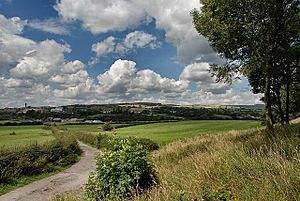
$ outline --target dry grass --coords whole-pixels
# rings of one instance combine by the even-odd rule
[[[137,201],[144,201],[148,200],[159,201],[179,201],[196,200],[196,198],[200,198],[205,194],[221,189],[228,189],[234,196],[236,200],[249,201],[296,201],[300,200],[300,125],[292,125],[291,127],[285,128],[276,128],[276,135],[270,135],[262,129],[257,130],[239,131],[232,131],[223,135],[208,136],[196,137],[172,143],[163,147],[159,150],[152,153],[153,160],[157,170],[160,181],[158,186],[133,199]],[[60,199],[66,201],[71,199]]]
[[[238,200],[300,200],[300,149],[299,126],[289,136],[285,136],[284,130],[278,130],[279,136],[269,139],[263,130],[241,131],[233,131],[224,135],[192,138],[183,142],[176,142],[166,146],[152,155],[161,180],[160,186],[135,199],[138,200],[192,200],[205,194],[222,188],[230,190]]]

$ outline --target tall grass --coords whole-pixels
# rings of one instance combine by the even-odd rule
[[[152,189],[133,199],[140,201],[152,200],[171,201],[206,200],[202,198],[213,197],[217,193],[227,193],[229,200],[256,201],[300,201],[300,125],[292,125],[284,128],[277,127],[274,134],[267,133],[264,129],[256,129],[245,131],[232,131],[223,135],[205,136],[192,138],[176,142],[162,147],[159,150],[152,152],[155,168],[157,171],[160,182],[159,186]],[[75,198],[69,194],[67,198],[62,196],[59,200],[69,201]],[[225,200],[223,199],[205,199],[208,200]],[[78,200],[86,200],[84,197]]]
[[[290,200],[300,200],[300,125],[294,125],[286,128],[276,128],[275,134],[271,135],[262,130],[231,132],[222,136],[200,137],[187,140],[184,142],[176,142],[166,146],[152,155],[161,181],[161,186],[137,198],[136,200],[179,200],[191,200],[204,197],[203,195],[223,189],[229,190],[237,200]]]

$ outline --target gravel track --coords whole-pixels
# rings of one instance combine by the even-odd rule
[[[79,143],[80,147],[83,152],[80,160],[65,171],[44,179],[36,181],[25,186],[17,189],[1,196],[0,197],[0,201],[47,201],[52,199],[56,194],[60,194],[66,192],[76,190],[82,188],[87,183],[88,177],[89,172],[95,169],[95,162],[94,158],[98,150],[85,144]]]

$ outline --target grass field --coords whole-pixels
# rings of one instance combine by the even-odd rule
[[[135,136],[139,137],[148,138],[162,145],[166,144],[179,139],[189,138],[194,136],[207,135],[225,132],[232,130],[242,130],[251,128],[255,128],[260,126],[260,122],[256,121],[250,121],[228,120],[202,120],[198,121],[188,121],[176,122],[160,123],[143,125],[128,127],[117,129],[117,134],[121,136]]]
[[[50,140],[54,139],[50,130],[46,130],[42,129],[42,126],[36,125],[32,125],[28,126],[0,126],[0,147],[7,146],[21,146],[26,144],[35,143],[37,142],[40,143]],[[16,134],[12,135],[13,131]]]
[[[230,130],[242,130],[251,128],[255,128],[260,126],[260,121],[234,120],[201,120],[199,121],[186,121],[176,122],[158,123],[142,125],[128,127],[116,129],[117,135],[124,136],[135,136],[139,137],[148,138],[162,145],[166,144],[179,139],[187,138],[195,136],[213,134],[219,133],[226,132]],[[73,131],[84,133],[84,132],[88,133],[97,134],[102,130],[98,128],[102,125],[67,125],[66,128],[72,132]]]

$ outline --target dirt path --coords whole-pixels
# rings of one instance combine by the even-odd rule
[[[88,179],[88,175],[91,170],[95,169],[95,163],[94,158],[97,150],[84,144],[80,144],[80,148],[83,150],[83,154],[80,160],[75,164],[68,169],[63,172],[59,173],[55,175],[32,183],[8,193],[0,196],[0,201],[45,201],[50,200],[57,194],[66,192],[82,188],[86,184]]]

